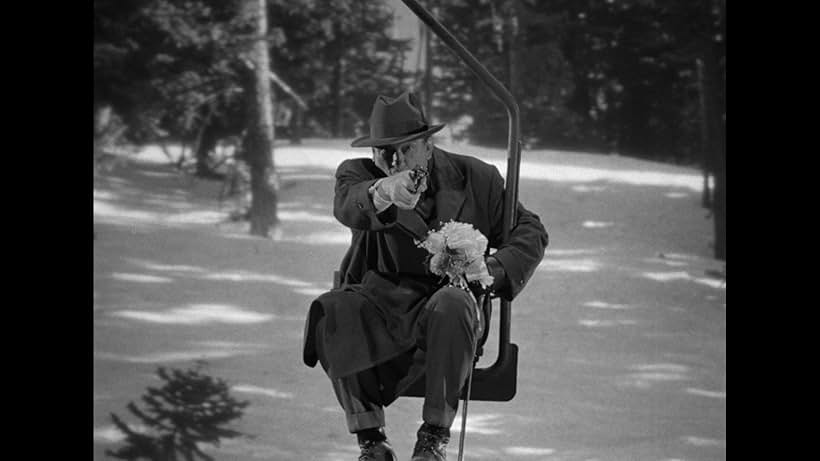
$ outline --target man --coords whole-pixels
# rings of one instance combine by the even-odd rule
[[[396,456],[384,433],[384,408],[423,375],[425,382],[425,399],[412,460],[444,460],[461,390],[471,369],[477,332],[487,327],[477,323],[475,294],[442,284],[425,266],[427,252],[416,245],[430,231],[451,220],[470,223],[487,237],[494,254],[485,256],[487,267],[494,280],[491,290],[509,301],[520,292],[541,261],[549,238],[538,217],[518,203],[517,222],[506,241],[501,241],[504,183],[496,168],[477,159],[444,151],[435,147],[429,137],[445,125],[428,126],[416,96],[406,92],[395,99],[379,95],[370,116],[370,135],[353,140],[352,147],[372,147],[373,157],[342,161],[337,170],[334,203],[334,216],[353,231],[351,245],[341,263],[341,288],[323,294],[311,304],[305,328],[304,362],[311,367],[320,361],[344,410],[349,431],[356,434],[361,450],[360,460],[396,460]]]

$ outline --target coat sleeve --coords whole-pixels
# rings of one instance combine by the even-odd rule
[[[503,208],[504,198],[504,181],[497,169],[493,166],[490,180],[489,197],[491,220],[491,235],[489,239],[490,246],[498,249],[493,255],[504,268],[507,278],[507,284],[497,293],[504,299],[510,301],[518,295],[524,287],[541,261],[549,241],[547,232],[537,215],[529,211],[519,201],[517,204],[516,221],[506,241],[502,241]]]
[[[355,229],[376,231],[391,227],[396,224],[397,210],[396,205],[391,205],[382,212],[378,213],[367,190],[381,177],[384,177],[384,173],[376,167],[371,159],[349,159],[342,162],[337,169],[334,199],[334,215],[338,221],[350,228]]]

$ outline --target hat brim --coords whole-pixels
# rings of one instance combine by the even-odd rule
[[[381,146],[399,144],[428,136],[442,129],[446,124],[438,124],[432,126],[426,130],[418,133],[414,133],[410,135],[386,138],[371,138],[367,135],[358,138],[351,142],[351,147],[366,147]]]

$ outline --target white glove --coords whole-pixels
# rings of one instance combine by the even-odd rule
[[[415,208],[421,194],[426,188],[426,183],[423,183],[416,192],[413,192],[415,185],[409,169],[381,179],[375,186],[375,194],[378,194],[380,199],[391,203],[402,209],[411,209]]]

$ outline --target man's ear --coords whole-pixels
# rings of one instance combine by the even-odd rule
[[[390,167],[386,162],[384,158],[381,153],[381,149],[377,147],[372,147],[373,160],[377,167],[383,171],[386,175],[390,175],[389,171]]]
[[[427,152],[426,157],[428,160],[432,157],[434,146],[432,140],[428,137],[425,141],[425,148]]]

